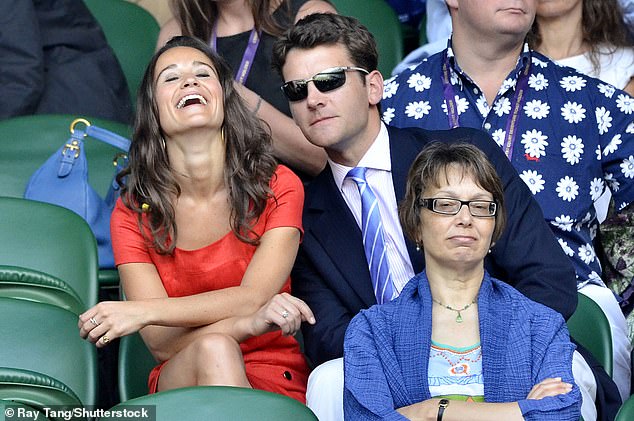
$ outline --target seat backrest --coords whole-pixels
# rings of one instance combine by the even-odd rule
[[[56,406],[70,406],[74,407],[82,405],[82,401],[70,388],[60,381],[42,373],[29,370],[3,367],[0,367],[0,400],[15,402],[30,406],[40,411],[49,408]],[[49,420],[43,417],[38,419]]]
[[[112,413],[130,405],[146,405],[156,407],[156,421],[171,421],[175,420],[184,421],[195,420],[218,421],[234,420],[249,421],[277,421],[282,420],[305,421],[314,421],[318,419],[309,408],[293,399],[279,394],[254,389],[220,386],[200,386],[170,390],[140,397],[121,404],[113,408]],[[116,416],[109,418],[102,418],[102,420],[117,420]]]
[[[148,394],[148,376],[153,367],[157,364],[142,339],[141,335],[138,332],[121,338],[119,345],[118,376],[118,380],[120,401],[122,402]]]
[[[82,300],[68,283],[60,279],[45,273],[21,267],[13,266],[0,265],[0,297],[6,297],[46,303],[59,306],[78,315],[85,311],[86,306]]]
[[[97,362],[96,349],[94,345],[80,338],[78,331],[76,315],[59,307],[43,303],[7,298],[0,298],[0,332],[2,332],[2,346],[0,346],[0,365],[4,367],[31,371],[52,378],[66,386],[86,405],[95,405],[97,398]],[[30,380],[37,381],[37,375]]]
[[[401,25],[395,12],[384,0],[332,0],[339,14],[357,18],[360,22],[366,26],[376,39],[379,56],[379,62],[378,67],[385,78],[389,77],[393,68],[403,59],[404,47],[402,29]]]
[[[32,174],[54,153],[69,139],[71,123],[80,116],[62,115],[32,115],[4,120],[0,121],[0,196],[23,197],[27,183]],[[103,197],[107,192],[115,172],[113,165],[113,159],[119,150],[103,142],[88,137],[84,142],[89,168],[89,180],[94,189]],[[95,118],[87,117],[90,122],[95,125],[129,138],[131,133],[129,127],[123,124]]]
[[[623,403],[616,416],[614,421],[630,421],[634,420],[634,395],[632,395]]]
[[[0,197],[0,265],[18,266],[49,274],[67,283],[77,294],[87,307],[96,305],[98,297],[98,268],[96,242],[89,225],[78,215],[68,209],[46,203],[10,197]]]
[[[42,412],[35,408],[18,402],[6,400],[0,400],[0,413],[5,414],[5,419],[9,419],[14,417],[18,415],[20,410],[26,414],[29,410],[28,414],[32,415],[32,419],[37,419],[45,421],[47,420]]]
[[[571,337],[586,348],[603,367],[611,377],[613,368],[613,357],[611,331],[608,319],[599,306],[591,299],[581,293],[578,293],[578,304],[576,310],[567,322],[567,324]]]
[[[149,12],[140,6],[125,0],[83,0],[102,28],[108,42],[115,54],[125,75],[132,100],[136,103],[136,95],[146,68],[155,50],[160,28],[157,22]]]

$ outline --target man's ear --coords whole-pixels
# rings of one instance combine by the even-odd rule
[[[370,74],[366,76],[368,95],[370,105],[374,105],[378,104],[381,100],[383,95],[383,78],[381,74],[378,70],[373,70]]]

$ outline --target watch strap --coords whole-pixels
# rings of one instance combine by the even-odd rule
[[[442,421],[442,420],[444,413],[445,410],[449,404],[449,400],[447,399],[441,399],[439,402],[439,406],[438,410],[437,421]]]

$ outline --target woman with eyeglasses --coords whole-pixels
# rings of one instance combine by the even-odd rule
[[[100,347],[108,346],[115,339],[138,331],[158,363],[149,376],[149,392],[199,385],[223,385],[256,388],[287,395],[304,403],[308,368],[294,335],[303,320],[314,324],[314,315],[304,302],[290,295],[290,272],[297,252],[302,231],[301,218],[304,194],[301,182],[288,168],[277,164],[270,151],[270,135],[248,109],[234,88],[231,70],[205,43],[190,37],[175,37],[154,55],[141,84],[135,130],[129,154],[129,167],[122,171],[125,181],[111,220],[113,251],[127,301],[101,302],[81,315],[79,322],[80,335]]]
[[[344,347],[344,367],[345,375],[344,410],[346,419],[355,420],[363,419],[471,420],[578,420],[580,416],[580,393],[572,378],[572,356],[574,348],[561,315],[553,310],[528,299],[506,283],[489,276],[484,267],[484,257],[503,230],[505,223],[503,187],[494,169],[482,152],[471,144],[435,142],[426,147],[415,160],[409,172],[405,198],[398,210],[404,232],[420,247],[426,262],[426,269],[411,280],[394,301],[364,310],[354,318],[347,329]]]
[[[308,14],[319,12],[337,13],[329,0],[169,0],[174,18],[162,26],[158,41],[159,48],[172,36],[181,35],[196,37],[206,42],[226,60],[234,73],[235,87],[250,109],[268,125],[272,132],[274,155],[302,175],[316,176],[323,168],[327,159],[324,151],[308,142],[291,118],[288,103],[279,90],[282,80],[271,68],[271,54],[274,41],[295,22]]]

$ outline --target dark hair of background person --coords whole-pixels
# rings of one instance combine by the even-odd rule
[[[181,190],[171,171],[168,155],[164,147],[164,141],[155,94],[156,64],[160,56],[168,50],[178,47],[188,47],[200,51],[211,60],[222,88],[224,103],[224,119],[222,131],[226,146],[224,175],[225,183],[228,188],[231,211],[231,229],[240,240],[250,244],[258,244],[259,240],[253,232],[252,227],[265,209],[267,200],[272,196],[269,184],[277,165],[271,151],[271,140],[270,133],[245,105],[233,85],[233,75],[224,60],[217,55],[202,41],[189,37],[179,36],[173,38],[154,55],[147,68],[139,90],[134,134],[129,153],[129,166],[120,173],[119,180],[127,177],[122,187],[122,198],[126,206],[138,213],[140,231],[145,235],[142,222],[143,204],[149,205],[148,222],[152,238],[148,239],[159,253],[167,254],[174,250],[177,233],[173,200],[180,195]]]
[[[204,40],[209,40],[211,37],[214,23],[218,14],[216,2],[208,0],[170,0],[170,7],[174,16],[181,28],[183,35],[195,37]],[[250,0],[249,2],[255,25],[255,29],[268,33],[275,36],[280,36],[285,28],[281,27],[272,16],[271,9],[271,0]],[[288,20],[292,22],[290,3],[284,0],[280,7],[284,7],[288,14]]]
[[[406,194],[399,206],[399,218],[405,235],[413,241],[419,244],[421,221],[421,207],[419,202],[428,187],[440,187],[442,176],[446,179],[449,168],[455,164],[462,170],[462,177],[472,177],[476,184],[493,195],[493,201],[497,203],[497,212],[495,218],[495,225],[492,237],[492,242],[498,241],[506,224],[506,214],[504,202],[504,193],[502,183],[493,166],[483,152],[471,144],[462,142],[452,143],[436,142],[429,144],[419,153],[409,170],[406,187]]]
[[[378,53],[375,40],[370,31],[355,18],[340,15],[325,13],[316,13],[304,17],[278,39],[274,45],[273,49],[272,66],[281,74],[287,55],[292,48],[309,49],[319,46],[341,44],[346,48],[354,65],[371,72],[377,69],[378,61]]]
[[[599,56],[599,46],[607,47],[609,54],[619,47],[632,47],[633,41],[624,22],[624,16],[620,5],[617,0],[582,0],[582,22],[583,42],[587,43],[590,47],[590,60],[596,72],[600,69]],[[531,48],[539,51],[541,43],[541,36],[539,32],[539,25],[536,18],[527,36],[527,40]]]

